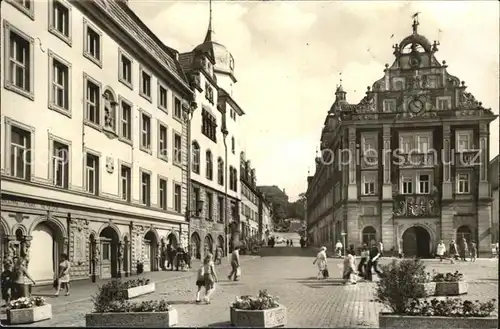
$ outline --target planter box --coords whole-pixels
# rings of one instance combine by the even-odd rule
[[[280,305],[279,307],[273,309],[263,310],[244,310],[236,309],[232,307],[230,309],[230,315],[231,325],[241,328],[246,327],[253,327],[268,328],[281,327],[285,326],[287,322],[286,309],[284,306]]]
[[[137,328],[141,327],[146,328],[150,327],[151,328],[170,327],[175,326],[178,322],[178,315],[176,310],[174,309],[167,312],[142,312],[120,313],[92,313],[86,314],[85,319],[86,327],[116,327]]]
[[[430,282],[426,283],[422,283],[424,290],[428,296],[434,296],[436,292],[436,282]],[[419,298],[424,296],[417,296]]]
[[[477,317],[451,317],[429,316],[413,316],[397,315],[390,313],[379,313],[379,328],[406,329],[420,328],[424,329],[447,328],[461,328],[459,329],[472,328],[483,329],[498,328],[498,317],[487,317],[483,318]]]
[[[10,325],[20,324],[27,324],[49,319],[53,318],[52,317],[52,309],[50,303],[42,306],[32,308],[22,309],[15,309],[7,310],[7,319]]]
[[[468,290],[468,283],[464,281],[458,281],[456,282],[436,282],[436,296],[454,296],[464,294],[466,294]]]
[[[125,296],[127,299],[131,299],[139,296],[155,292],[155,284],[154,282],[149,284],[141,286],[130,288],[125,291]]]

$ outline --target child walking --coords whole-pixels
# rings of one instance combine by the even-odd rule
[[[9,262],[5,262],[4,265],[4,270],[1,274],[0,277],[0,281],[2,298],[5,302],[6,303],[6,307],[9,303],[11,298],[12,280],[13,273],[12,270],[12,264]]]
[[[210,304],[210,298],[215,290],[215,283],[219,281],[215,271],[215,267],[212,254],[208,254],[205,258],[203,264],[198,271],[198,274],[196,284],[198,288],[196,295],[196,303],[198,304],[202,302],[201,298],[201,290],[204,286],[205,290],[205,295],[203,300],[206,304]]]

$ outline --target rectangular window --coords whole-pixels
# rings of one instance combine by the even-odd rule
[[[181,103],[180,99],[176,98],[174,100],[174,112],[173,114],[175,118],[181,119],[182,117],[182,112]]]
[[[458,174],[457,175],[457,193],[462,194],[470,193],[470,175],[465,173],[460,173]]]
[[[98,195],[99,191],[98,186],[99,188],[99,157],[93,154],[87,153],[86,156],[86,181],[85,188],[87,192],[93,194]]]
[[[383,112],[396,112],[396,100],[394,99],[387,99],[383,101]]]
[[[130,87],[132,83],[132,61],[125,54],[121,54],[120,57],[121,64],[120,77],[119,75],[120,80]]]
[[[68,146],[58,142],[54,141],[53,144],[52,164],[53,166],[53,183],[55,186],[67,189],[69,185],[69,150]]]
[[[410,153],[413,147],[413,136],[404,136],[400,137],[400,149],[402,154],[406,154]]]
[[[69,108],[69,68],[64,64],[56,59],[52,58],[52,70],[53,68],[52,77],[52,104],[61,109],[68,110]]]
[[[430,147],[429,143],[430,145],[429,137],[425,136],[417,136],[418,150],[419,153],[428,153]]]
[[[222,197],[218,197],[219,216],[219,221],[221,221],[222,222],[225,218],[224,202],[224,198]]]
[[[427,75],[426,78],[427,88],[437,88],[438,84],[437,81],[437,77],[434,75]]]
[[[86,83],[86,120],[97,125],[101,124],[100,123],[100,96],[101,98],[100,90],[100,86],[94,83],[87,78]]]
[[[140,74],[141,80],[140,93],[141,95],[149,100],[150,100],[151,96],[151,75],[145,71],[141,69],[141,76]]]
[[[448,98],[438,98],[437,100],[437,104],[436,106],[438,110],[449,110],[451,107],[451,100]]]
[[[206,193],[207,209],[208,210],[207,219],[212,220],[213,220],[213,194],[211,193]]]
[[[196,213],[196,217],[197,215],[198,217],[199,209],[197,209],[198,205],[198,201],[200,201],[200,189],[197,187],[192,187],[191,206],[192,210]]]
[[[371,176],[364,176],[363,179],[363,195],[375,195],[375,177]]]
[[[216,142],[216,137],[217,125],[216,118],[210,113],[207,110],[203,109],[202,114],[202,125],[201,130],[203,134],[213,141]]]
[[[32,49],[30,42],[18,34],[10,30],[9,33],[9,55],[8,78],[8,82],[14,87],[26,92],[32,92],[31,88],[31,69],[32,71],[31,54]]]
[[[159,125],[158,140],[158,157],[167,161],[168,157],[167,134],[167,127],[161,124]]]
[[[122,200],[129,202],[131,201],[131,168],[127,166],[123,165],[121,165],[120,171],[121,177],[121,196]]]
[[[150,206],[150,202],[151,198],[150,199],[151,193],[151,175],[145,172],[141,172],[141,200],[142,204],[149,206]]]
[[[456,148],[457,148],[459,152],[466,151],[468,151],[472,149],[472,133],[470,132],[463,132],[457,131],[456,136]]]
[[[418,193],[423,194],[429,194],[430,192],[430,176],[427,174],[422,174],[417,176],[418,180],[418,185],[419,189]]]
[[[167,97],[167,89],[163,86],[160,83],[158,86],[158,107],[161,109],[166,110],[167,108],[167,102],[168,98]]]
[[[10,165],[10,175],[14,177],[26,180],[30,180],[31,170],[31,159],[32,155],[31,148],[31,134],[30,132],[14,126],[11,126]]]
[[[55,0],[52,6],[52,15],[51,28],[55,30],[64,37],[69,38],[70,34],[70,15],[69,8],[59,1]]]
[[[86,47],[85,51],[86,55],[100,63],[101,60],[101,34],[89,26],[87,24],[86,29]]]
[[[402,186],[401,193],[404,194],[412,194],[413,192],[413,177],[403,176],[401,180],[401,184]]]
[[[103,242],[102,245],[102,260],[105,261],[110,261],[111,259],[111,244],[108,242]]]
[[[121,137],[122,137],[127,140],[131,141],[132,121],[131,123],[132,113],[132,108],[130,104],[122,100],[121,103]]]
[[[159,182],[159,205],[161,209],[166,210],[167,208],[167,181],[164,179],[160,179]]]
[[[151,146],[151,119],[147,114],[143,113],[141,115],[141,138],[140,136],[141,142],[141,147],[144,151],[145,150],[149,151]]]
[[[181,137],[179,134],[175,133],[174,134],[174,162],[177,164],[181,164],[182,160],[182,146]]]
[[[181,212],[181,185],[177,184],[174,184],[174,210],[177,212]]]

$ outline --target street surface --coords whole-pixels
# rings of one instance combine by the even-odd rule
[[[382,311],[382,306],[372,301],[374,284],[362,282],[354,286],[343,286],[340,279],[342,259],[329,258],[330,279],[325,281],[315,280],[317,267],[313,265],[315,251],[296,247],[277,247],[263,249],[261,257],[244,256],[245,260],[242,264],[242,279],[238,283],[226,280],[229,269],[227,262],[217,269],[220,282],[210,305],[198,305],[194,303],[196,289],[194,272],[151,273],[152,278],[157,282],[161,279],[169,281],[157,283],[155,293],[135,299],[137,300],[166,299],[179,311],[179,326],[229,326],[229,305],[240,295],[257,294],[260,289],[267,289],[269,293],[279,296],[281,303],[287,307],[288,327],[378,327],[378,312]],[[435,260],[427,260],[429,271],[452,272],[459,270],[469,282],[469,293],[464,298],[474,300],[486,300],[497,297],[498,283],[498,263],[496,259],[480,259],[475,263],[460,263],[452,264]],[[33,324],[30,326],[85,326],[84,315],[92,310],[92,305],[88,297],[96,291],[94,284],[80,283],[75,285],[74,293],[68,297],[47,297],[47,301],[53,305],[53,319]],[[382,263],[390,261],[387,257]]]

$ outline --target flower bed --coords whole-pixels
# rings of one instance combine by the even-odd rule
[[[286,325],[286,308],[282,305],[278,303],[278,298],[274,296],[269,295],[266,290],[260,291],[258,297],[246,296],[242,296],[236,299],[236,301],[230,306],[230,315],[231,325],[238,327],[259,327],[264,328],[281,327]]]
[[[432,276],[432,281],[436,282],[436,296],[454,296],[464,294],[466,294],[468,290],[468,286],[467,282],[463,281],[463,275],[457,271],[453,273],[449,272],[444,274],[442,273],[437,273]]]
[[[7,311],[7,319],[10,325],[21,324],[27,324],[37,322],[44,320],[51,319],[52,317],[52,310],[51,305],[46,303],[43,297],[23,297],[16,300],[11,301],[8,306]]]
[[[149,279],[145,278],[138,278],[131,280],[124,281],[118,280],[113,280],[104,285],[103,288],[109,290],[113,293],[122,294],[125,299],[131,299],[143,295],[155,292],[155,282],[151,283]]]
[[[86,327],[168,327],[176,325],[178,321],[178,315],[176,310],[171,307],[165,300],[156,300],[137,302],[130,302],[126,293],[127,290],[145,286],[149,284],[148,280],[139,281],[135,280],[129,280],[133,282],[125,282],[120,284],[112,281],[105,285],[100,287],[98,292],[92,299],[94,306],[94,311],[86,315]],[[127,289],[116,289],[116,288],[130,287]],[[137,285],[141,282],[146,283],[145,285]]]

